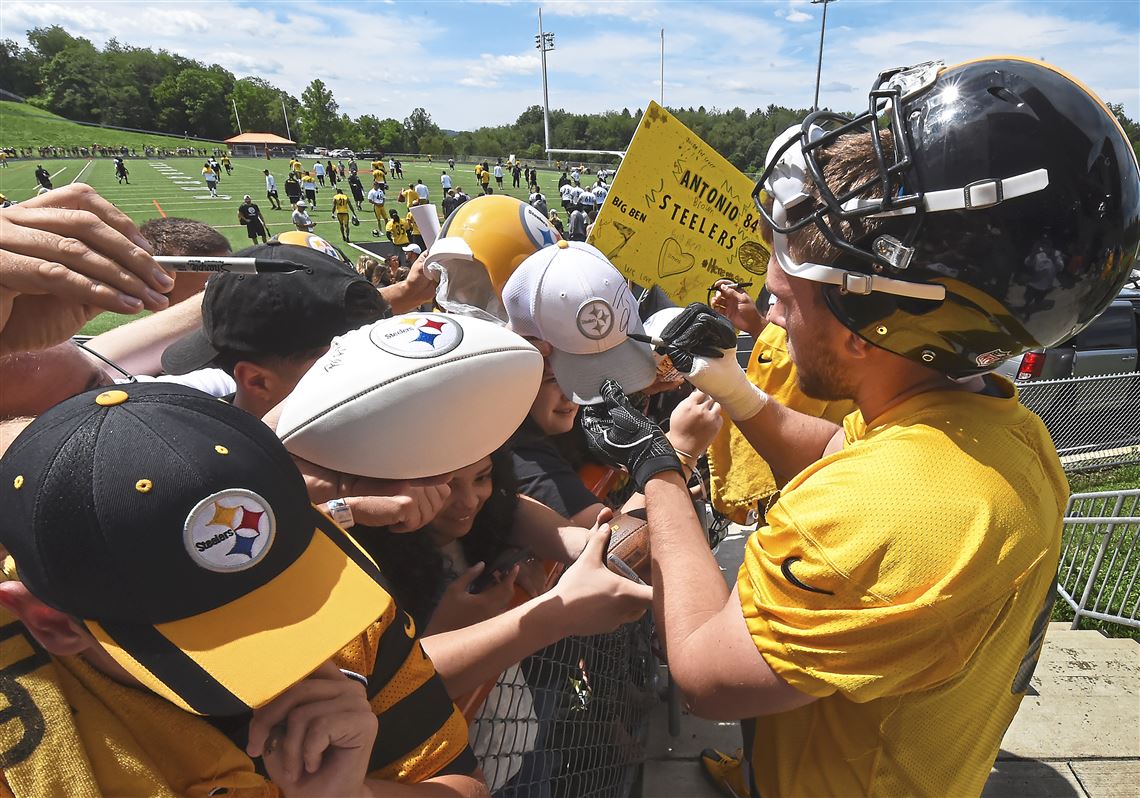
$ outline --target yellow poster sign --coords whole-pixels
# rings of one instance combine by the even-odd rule
[[[645,288],[656,284],[678,305],[707,301],[707,290],[717,279],[725,278],[753,284],[748,291],[754,297],[766,276],[769,254],[757,231],[759,216],[751,197],[754,183],[656,102],[651,102],[640,122],[592,230],[589,242],[600,249],[623,275]]]

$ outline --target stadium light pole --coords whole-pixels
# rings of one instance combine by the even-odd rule
[[[541,7],[538,11],[538,34],[535,38],[536,48],[540,49],[544,104],[544,123],[545,145],[546,150],[550,151],[549,103],[546,53],[554,49],[554,34],[550,32],[543,32]],[[549,152],[547,154],[549,161]]]
[[[821,26],[819,50],[817,66],[817,72],[815,88],[815,96],[813,104],[813,111],[818,110],[819,106],[818,100],[819,95],[822,61],[824,42],[824,36],[826,24],[827,4],[835,0],[811,0],[811,4],[823,4],[823,12]]]
[[[240,120],[240,116],[236,104],[236,100],[231,96],[231,101],[233,105],[236,120],[239,131],[239,134],[242,134],[243,132]]]
[[[286,105],[282,96],[281,101],[282,109],[287,132],[287,138],[291,140],[291,133],[287,114]]]

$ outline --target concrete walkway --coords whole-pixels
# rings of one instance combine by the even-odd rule
[[[1005,738],[983,795],[987,798],[1119,798],[1140,796],[1140,643],[1132,639],[1110,639],[1094,631],[1070,631],[1067,623],[1051,624],[1029,691]],[[662,704],[650,729],[641,798],[724,798],[703,777],[698,759],[701,750],[709,746],[730,752],[741,745],[738,724],[706,721],[682,713],[679,736],[669,737],[667,707]],[[747,532],[735,529],[717,553],[727,578],[734,578]]]

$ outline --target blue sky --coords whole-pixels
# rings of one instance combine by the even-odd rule
[[[312,78],[321,77],[332,89],[344,112],[402,119],[415,107],[423,105],[443,128],[464,129],[513,121],[528,105],[541,103],[539,56],[533,45],[540,5],[546,29],[556,34],[556,50],[549,54],[550,106],[585,112],[639,108],[659,96],[660,28],[665,28],[665,104],[752,109],[769,105],[810,106],[814,89],[821,7],[802,0],[735,2],[665,2],[661,0],[496,0],[389,2],[184,2],[180,0],[56,2],[5,0],[0,8],[0,36],[22,40],[27,28],[56,23],[101,45],[113,36],[127,44],[167,49],[206,62],[218,62],[239,76],[259,75],[298,95]],[[985,55],[1012,54],[1043,58],[1079,77],[1106,101],[1123,103],[1132,119],[1140,118],[1140,4],[1134,0],[1066,0],[1062,2],[971,2],[967,0],[837,0],[829,6],[820,103],[843,111],[865,107],[868,87],[881,68],[939,58],[949,63]]]

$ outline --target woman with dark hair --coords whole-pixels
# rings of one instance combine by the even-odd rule
[[[471,722],[471,743],[493,792],[500,798],[547,798],[553,755],[543,747],[559,694],[546,675],[536,684],[528,684],[526,657],[567,636],[607,632],[638,616],[650,590],[607,572],[601,563],[602,547],[587,547],[592,531],[574,526],[544,505],[518,494],[509,450],[504,448],[451,475],[449,499],[427,527],[403,535],[379,528],[353,527],[355,540],[381,565],[394,595],[424,634],[422,643],[455,699],[477,687],[469,678],[451,679],[450,674],[487,658],[490,651],[515,647],[514,663],[483,677],[498,679]],[[546,596],[543,570],[531,560],[528,548],[547,558],[568,562],[583,554]],[[510,610],[516,584],[533,598]],[[550,595],[559,609],[552,615],[543,614],[542,605]],[[497,561],[502,568],[488,572]]]
[[[426,635],[461,628],[495,615],[505,607],[510,598],[514,577],[508,573],[502,584],[480,594],[466,594],[473,600],[441,603],[449,586],[468,573],[472,578],[460,580],[464,590],[483,569],[478,564],[491,564],[506,551],[514,547],[509,537],[514,527],[519,498],[510,455],[506,449],[501,449],[469,466],[453,473],[449,484],[452,492],[442,510],[428,526],[410,533],[394,533],[385,528],[356,528],[358,542],[375,560],[383,564],[394,592]],[[461,609],[453,603],[474,605],[480,609]]]

